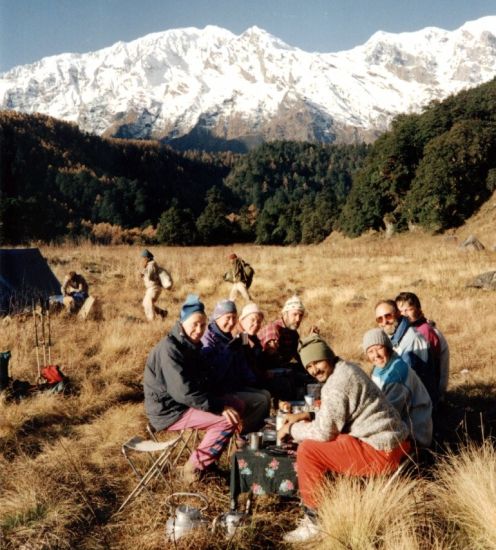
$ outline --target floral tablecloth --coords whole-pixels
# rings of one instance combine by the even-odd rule
[[[262,449],[258,451],[247,450],[237,451],[232,457],[230,490],[232,499],[237,499],[240,493],[252,491],[254,495],[277,494],[286,497],[296,497],[298,487],[297,484],[296,461],[295,455],[286,455]]]

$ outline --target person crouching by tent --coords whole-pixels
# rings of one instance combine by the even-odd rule
[[[146,318],[148,321],[152,321],[158,317],[165,318],[167,315],[167,310],[158,307],[156,303],[162,291],[163,287],[160,278],[160,271],[161,269],[155,261],[152,253],[146,249],[141,252],[142,264],[141,276],[142,276],[145,288],[145,295],[142,302]]]
[[[88,296],[89,287],[84,277],[74,271],[70,271],[65,277],[61,289],[63,297],[63,302],[66,309],[69,313],[76,313],[81,308]]]
[[[180,431],[186,429],[198,429],[207,431],[198,448],[194,450],[183,468],[183,478],[186,483],[191,483],[199,479],[200,475],[218,460],[233,434],[241,427],[240,416],[232,407],[226,406],[222,400],[206,390],[208,373],[200,356],[201,340],[207,325],[207,318],[204,312],[204,305],[197,295],[189,294],[181,308],[179,319],[168,335],[164,338],[152,349],[147,360],[144,373],[144,386],[145,410],[152,429],[159,431]]]
[[[317,537],[319,533],[315,520],[316,516],[318,488],[326,472],[332,472],[355,476],[371,476],[394,472],[410,449],[407,426],[402,422],[398,413],[389,403],[381,391],[360,367],[337,357],[329,346],[318,335],[310,335],[301,342],[300,357],[305,368],[319,382],[324,384],[321,391],[321,407],[314,417],[308,412],[287,415],[278,436],[282,438],[292,437],[299,445],[297,452],[297,468],[300,494],[306,513],[299,526],[284,536],[285,542],[303,542]]]

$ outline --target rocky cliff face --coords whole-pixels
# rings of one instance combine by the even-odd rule
[[[392,118],[398,113],[418,111],[430,101],[482,83],[494,77],[496,65],[496,17],[487,17],[466,24],[452,32],[430,27],[413,33],[392,34],[377,32],[364,45],[338,53],[310,53],[294,48],[254,26],[237,37],[225,29],[209,26],[202,30],[187,28],[152,34],[129,43],[118,43],[108,48],[85,54],[66,54],[45,58],[31,65],[19,66],[0,76],[0,107],[30,113],[38,112],[77,123],[83,130],[102,135],[136,138],[155,138],[183,147],[229,148],[240,150],[264,140],[289,139],[334,142],[370,141],[387,128]]]

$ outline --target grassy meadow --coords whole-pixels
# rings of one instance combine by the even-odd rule
[[[320,518],[324,538],[312,547],[333,549],[496,548],[496,455],[492,438],[496,425],[496,293],[464,288],[467,282],[480,273],[496,269],[494,222],[487,226],[476,220],[477,235],[489,248],[480,252],[463,251],[458,245],[470,232],[467,226],[453,238],[412,233],[387,238],[374,232],[352,241],[334,233],[321,245],[282,248],[250,245],[203,248],[151,247],[159,264],[172,271],[174,288],[163,292],[158,303],[170,311],[167,319],[146,324],[141,304],[144,291],[138,273],[140,246],[41,246],[41,250],[60,281],[69,269],[83,273],[90,285],[90,293],[101,301],[103,320],[81,320],[62,313],[51,315],[52,362],[60,365],[73,383],[73,393],[66,396],[38,393],[19,402],[0,402],[0,547],[8,549],[154,549],[175,547],[165,540],[165,524],[169,514],[164,498],[172,490],[186,490],[178,476],[172,476],[170,489],[157,485],[155,501],[143,494],[118,515],[117,508],[134,485],[134,477],[119,448],[132,435],[145,435],[145,420],[141,382],[146,355],[174,323],[187,292],[198,292],[210,312],[217,300],[228,296],[229,284],[222,282],[228,252],[235,251],[256,269],[252,294],[270,321],[277,317],[284,301],[295,291],[301,296],[308,312],[299,333],[315,323],[337,354],[369,368],[361,351],[362,334],[374,325],[374,305],[381,298],[394,298],[398,292],[408,290],[418,293],[427,317],[434,319],[449,341],[451,353],[450,389],[442,406],[435,465],[392,479],[360,480],[338,479],[326,486]],[[300,515],[296,502],[288,503],[271,496],[256,498],[250,523],[228,541],[222,536],[199,532],[178,541],[176,548],[282,548],[282,533],[293,528]],[[36,383],[37,371],[33,321],[31,316],[0,319],[0,350],[12,350],[11,377]],[[208,520],[229,509],[228,482],[216,477],[193,487],[209,497]],[[220,462],[228,477],[228,459],[224,456]]]

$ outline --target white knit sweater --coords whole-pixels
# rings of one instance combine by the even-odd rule
[[[330,441],[334,439],[341,433],[346,433],[369,444],[377,450],[391,451],[408,437],[409,431],[406,425],[402,422],[398,413],[388,402],[382,392],[358,365],[339,360],[335,366],[333,373],[328,378],[321,391],[321,406],[314,420],[310,422],[302,421],[293,424],[290,431],[293,438],[298,442],[307,439],[322,441]]]

